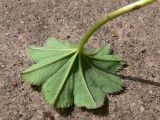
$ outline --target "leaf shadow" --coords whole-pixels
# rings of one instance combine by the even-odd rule
[[[109,101],[107,97],[106,96],[104,103],[104,105],[96,109],[91,109],[83,108],[82,106],[81,110],[84,111],[91,113],[98,116],[105,116],[109,115]],[[70,115],[71,115],[74,110],[75,106],[71,106],[71,107],[63,109],[60,109],[56,108],[55,111],[59,113],[61,116],[66,117]],[[41,86],[39,86],[31,85],[31,86],[34,92],[35,91],[40,92],[41,90]],[[121,92],[123,92],[122,90]]]
[[[31,85],[32,90],[35,91],[40,92],[41,90],[41,88],[42,86]]]
[[[71,114],[74,110],[74,106],[71,106],[71,107],[63,109],[59,109],[57,108],[55,109],[57,113],[58,112],[61,116],[66,117],[70,115],[71,115]]]
[[[104,104],[102,107],[95,109],[91,109],[81,108],[81,110],[86,112],[91,113],[98,116],[105,116],[109,115],[109,101],[107,97],[106,98]],[[142,83],[155,86],[158,87],[160,87],[160,83],[159,82],[155,82],[148,79],[144,79],[136,77],[121,75],[118,76],[123,80],[129,80]],[[70,115],[71,115],[74,110],[75,107],[74,106],[64,109],[55,109],[58,113],[64,117],[66,117]],[[35,91],[36,91],[40,92],[41,90],[41,86],[37,86],[31,85],[32,89]],[[118,95],[123,93],[124,91],[125,93],[126,87],[124,86],[122,91],[112,94],[113,95]]]
[[[104,102],[104,105],[101,107],[96,109],[92,109],[82,108],[84,107],[80,108],[80,109],[85,112],[91,113],[98,116],[105,116],[109,115],[109,105],[108,98],[106,98]],[[68,108],[62,109],[56,109],[57,112],[64,117],[66,117],[70,115],[71,115],[74,110],[75,106],[73,106]]]
[[[61,109],[55,108],[56,113],[57,112],[64,117],[71,115],[71,114],[74,110],[74,106],[71,106],[71,107],[63,109]],[[32,90],[35,91],[40,92],[42,87],[43,86],[39,86],[31,85]]]
[[[128,76],[120,75],[120,78],[124,80],[129,80],[142,83],[155,86],[158,87],[160,87],[160,82],[155,82],[148,79],[144,79],[136,77]]]
[[[122,89],[120,91],[113,93],[108,93],[108,95],[110,95],[114,96],[119,95],[123,93],[127,90],[126,87],[127,86],[122,86]]]

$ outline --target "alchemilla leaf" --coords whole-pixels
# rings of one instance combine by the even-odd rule
[[[58,40],[52,39],[53,38],[48,39],[47,44],[42,47],[32,46],[27,49],[27,52],[30,58],[36,63],[21,73],[23,79],[29,82],[33,85],[42,86],[42,93],[45,100],[50,104],[58,108],[66,108],[75,105],[79,107],[85,107],[89,109],[94,109],[99,107],[104,104],[105,95],[108,93],[112,93],[120,91],[122,88],[122,82],[118,76],[116,76],[117,72],[122,68],[123,64],[123,60],[121,57],[111,54],[109,45],[96,49],[84,49],[84,45],[85,45],[96,30],[109,21],[121,15],[126,13],[140,8],[144,6],[148,5],[157,1],[158,0],[139,0],[139,1],[116,10],[103,17],[88,29],[88,30],[81,39],[79,44],[63,43]]]
[[[68,43],[63,43],[57,40],[49,38],[47,44],[42,47],[32,46],[26,50],[28,55],[37,63],[22,72],[22,78],[27,81],[34,85],[38,86],[42,86],[42,93],[45,100],[50,104],[58,108],[66,108],[75,105],[79,107],[85,107],[89,109],[94,109],[99,107],[103,105],[106,93],[112,93],[120,91],[122,88],[122,81],[115,75],[121,68],[123,64],[123,59],[118,56],[112,55],[111,54],[109,45],[100,48],[95,50],[88,50],[86,49],[81,52],[78,51],[76,45],[72,45]]]

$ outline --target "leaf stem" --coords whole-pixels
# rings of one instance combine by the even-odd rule
[[[80,44],[78,49],[80,53],[81,52],[84,46],[88,41],[88,40],[97,29],[98,29],[103,25],[109,21],[123,14],[127,13],[131,11],[136,10],[140,8],[150,4],[157,1],[158,0],[140,0],[136,2],[129,5],[125,6],[110,13],[106,15],[98,21],[92,26],[91,26],[81,39]]]

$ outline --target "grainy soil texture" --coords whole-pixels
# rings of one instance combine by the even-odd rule
[[[128,13],[110,22],[97,31],[91,39],[88,45],[90,47],[98,47],[107,43],[110,43],[115,53],[120,55],[125,59],[126,65],[124,69],[120,72],[121,78],[124,83],[124,91],[118,94],[111,95],[107,95],[105,105],[101,108],[94,110],[88,110],[81,108],[74,107],[66,110],[57,110],[48,105],[43,99],[40,92],[37,88],[31,87],[29,83],[24,82],[20,77],[20,72],[31,65],[32,63],[27,57],[25,49],[30,45],[43,45],[48,37],[52,37],[73,42],[78,42],[88,27],[90,25],[107,13],[135,1],[136,0],[0,0],[0,120],[160,120],[160,0],[156,3],[138,10]]]

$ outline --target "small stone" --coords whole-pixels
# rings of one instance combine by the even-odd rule
[[[144,53],[148,50],[145,49],[142,49],[141,52]]]
[[[149,89],[149,93],[153,94],[152,93],[154,92],[150,90]]]
[[[47,26],[42,27],[45,29],[46,29],[49,27]]]
[[[5,65],[1,65],[2,69],[3,68],[7,67]]]
[[[25,23],[23,22],[25,21],[20,21],[21,24]]]
[[[140,109],[141,113],[142,112],[146,109],[145,108],[141,106]]]
[[[17,80],[12,80],[12,84],[13,86],[17,86],[18,85],[16,81]]]
[[[6,36],[10,35],[10,33],[5,33]]]
[[[112,32],[112,37],[118,37],[117,33],[116,32]]]

